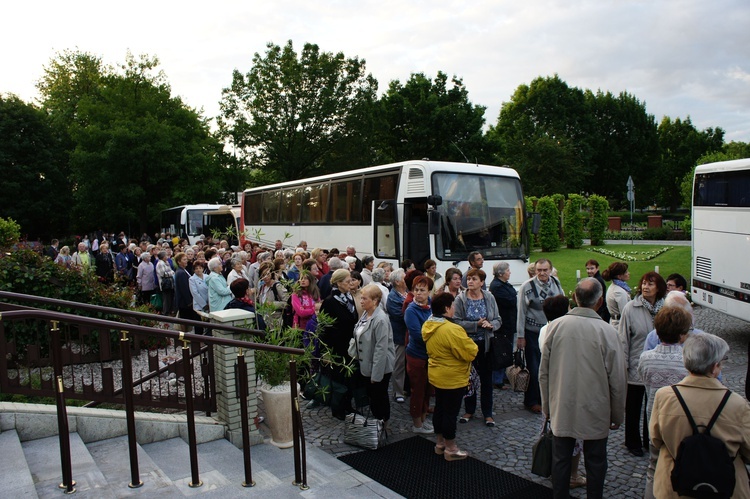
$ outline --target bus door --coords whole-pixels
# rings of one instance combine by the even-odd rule
[[[387,200],[374,200],[372,206],[372,223],[373,235],[372,239],[373,243],[372,254],[378,259],[396,260],[396,268],[401,260],[398,220],[398,207],[395,199],[389,199]]]
[[[404,241],[403,246],[403,259],[408,259],[412,261],[418,269],[422,269],[424,262],[430,258],[430,248],[427,199],[423,198],[417,198],[415,199],[406,199],[404,203],[404,226],[403,237]]]

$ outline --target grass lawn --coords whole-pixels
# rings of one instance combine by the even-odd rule
[[[593,258],[599,262],[601,271],[607,268],[613,261],[623,261],[628,264],[631,275],[629,284],[634,290],[637,286],[639,278],[647,272],[659,267],[659,272],[665,279],[668,275],[676,272],[684,276],[690,284],[691,275],[691,246],[673,246],[667,251],[650,260],[644,261],[627,261],[593,251],[590,246],[584,246],[580,249],[574,250],[563,248],[555,252],[534,252],[531,256],[532,261],[544,257],[549,258],[558,272],[558,276],[566,293],[574,289],[576,282],[576,270],[580,270],[581,277],[586,277],[585,262]],[[670,245],[646,245],[614,244],[597,247],[606,250],[633,256],[640,259],[644,257],[643,253],[654,252]]]

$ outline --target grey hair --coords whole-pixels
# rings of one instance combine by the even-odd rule
[[[230,264],[232,268],[238,264],[244,264],[243,258],[240,255],[236,254],[231,257]]]
[[[690,333],[683,344],[683,359],[685,367],[690,373],[698,375],[705,375],[711,372],[715,364],[720,363],[729,351],[729,346],[725,340],[717,336],[707,333]]]
[[[405,277],[405,271],[400,268],[395,270],[390,274],[389,281],[394,284],[398,282],[403,282]]]
[[[504,274],[509,268],[509,264],[506,262],[502,261],[497,263],[493,266],[493,274],[496,276],[500,276]]]
[[[257,260],[258,262],[262,262],[267,260],[271,257],[271,253],[267,251],[263,252],[262,252],[257,255]]]
[[[345,263],[340,259],[337,257],[333,257],[328,261],[329,267],[329,269],[333,271],[347,267]]]
[[[602,288],[600,283],[594,278],[588,277],[581,280],[577,285],[575,289],[575,296],[577,305],[584,308],[593,308],[602,296]]]
[[[295,253],[295,251],[289,248],[283,250],[283,257],[287,260],[291,260],[293,257]]]
[[[166,251],[162,251],[164,250],[157,252],[157,257],[160,261],[161,260],[165,258],[167,254]]]
[[[213,257],[208,263],[208,267],[211,272],[218,271],[222,269],[222,260],[218,257]]]
[[[672,307],[681,308],[685,310],[690,313],[692,318],[693,312],[692,306],[689,301],[683,292],[675,290],[668,292],[664,301],[664,307]]]
[[[372,270],[371,276],[373,281],[379,283],[383,282],[383,281],[385,277],[385,270],[382,268],[376,268]]]

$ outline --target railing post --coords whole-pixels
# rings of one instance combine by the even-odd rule
[[[197,451],[197,440],[196,436],[192,384],[193,364],[190,349],[190,341],[184,339],[184,332],[180,332],[180,340],[183,344],[182,348],[184,388],[186,403],[188,440],[191,470],[191,481],[188,485],[192,488],[196,488],[203,485],[199,478],[198,460]]]
[[[133,391],[132,363],[130,347],[130,343],[127,330],[121,330],[121,339],[120,344],[122,364],[122,380],[123,394],[125,403],[129,453],[130,460],[131,480],[127,487],[134,488],[142,487],[143,483],[140,479],[138,457],[134,410]]]
[[[237,358],[237,365],[241,419],[242,435],[242,446],[243,454],[245,479],[242,484],[243,487],[253,487],[256,483],[252,480],[251,459],[249,436],[248,407],[247,409],[248,389],[247,367],[245,360],[243,349],[239,347]]]
[[[297,375],[296,358],[292,355],[289,362],[292,420],[293,440],[294,456],[295,478],[293,485],[298,486],[303,490],[309,489],[306,478],[306,460],[304,454],[304,448],[305,444],[302,433],[298,393]]]
[[[60,342],[60,336],[59,321],[51,321],[51,351],[53,359],[53,367],[56,380],[56,399],[58,426],[62,474],[62,483],[58,486],[67,494],[73,494],[76,490],[74,487],[76,483],[72,478],[72,462],[70,452],[70,440],[66,406],[65,402],[61,345]]]

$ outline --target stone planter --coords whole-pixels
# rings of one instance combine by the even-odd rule
[[[271,442],[274,446],[281,448],[293,447],[292,411],[291,402],[291,392],[290,385],[288,382],[282,385],[274,387],[264,386],[260,388],[263,398],[266,414],[266,421],[272,433]]]

